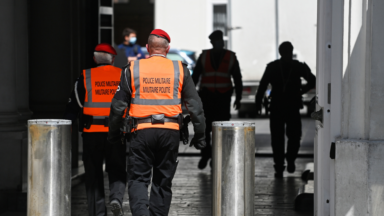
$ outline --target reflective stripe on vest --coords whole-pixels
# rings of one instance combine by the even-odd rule
[[[163,114],[168,117],[177,116],[182,112],[181,107],[181,93],[184,77],[184,73],[182,65],[180,61],[172,61],[162,57],[154,56],[148,59],[139,60],[132,62],[130,67],[131,75],[131,79],[132,93],[130,111],[130,116],[135,117],[146,117],[157,114]],[[148,128],[165,128],[179,130],[179,125],[171,122],[167,122],[163,125],[153,125],[149,123],[139,124],[137,130]]]
[[[227,50],[222,60],[219,65],[217,70],[214,69],[212,65],[211,60],[210,50],[208,50],[203,52],[202,57],[203,68],[204,68],[201,82],[200,87],[204,87],[213,92],[216,91],[224,93],[232,88],[232,84],[230,70],[232,68],[234,60],[234,54]]]
[[[109,116],[111,103],[112,100],[120,82],[121,69],[110,65],[106,65],[91,69],[87,69],[83,71],[85,91],[85,97],[83,109],[83,114],[93,116],[94,119],[103,119]],[[84,128],[83,132],[108,132],[108,128],[103,125],[93,125],[88,129]]]

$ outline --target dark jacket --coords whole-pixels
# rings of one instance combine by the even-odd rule
[[[243,86],[242,83],[242,76],[240,70],[239,63],[235,55],[235,60],[233,65],[231,69],[230,68],[230,73],[233,79],[235,85],[236,99],[236,100],[240,101],[242,97]],[[196,85],[197,85],[199,81],[204,69],[204,65],[202,63],[202,55],[200,55],[198,59],[192,75],[193,80],[195,84]],[[227,50],[223,49],[219,54],[220,55],[211,56],[211,63],[214,69],[217,69],[219,66],[219,64],[213,64],[216,62],[221,62],[221,61],[224,57],[225,52],[223,52]],[[232,90],[229,94],[229,98],[232,94]],[[199,91],[204,91],[204,89],[199,89]],[[213,52],[211,52],[211,55],[213,55]]]
[[[126,57],[136,57],[139,53],[140,55],[141,56],[137,58],[140,59],[145,59],[145,56],[141,49],[141,46],[137,44],[134,44],[126,45],[122,43],[123,44],[118,45],[118,49],[124,50]]]
[[[261,80],[259,86],[256,96],[256,106],[261,107],[263,97],[267,89],[269,84],[272,86],[271,97],[271,110],[281,109],[288,108],[300,109],[302,106],[302,95],[315,87],[316,83],[316,77],[312,74],[310,69],[307,65],[296,60],[293,60],[289,63],[285,63],[281,60],[277,60],[268,64]],[[301,78],[305,79],[308,83],[302,87]]]
[[[120,128],[122,124],[122,120],[124,112],[124,110],[128,107],[127,113],[129,113],[129,106],[131,102],[131,73],[128,65],[122,69],[120,84],[117,91],[112,101],[110,114],[109,119],[109,131],[108,140],[111,142],[117,142],[120,138]],[[190,75],[190,71],[188,70],[187,66],[183,64],[184,74],[184,79],[181,94],[182,100],[191,116],[191,120],[194,127],[195,134],[204,134],[205,130],[205,121],[204,112],[202,107],[202,103],[196,91],[195,86]]]

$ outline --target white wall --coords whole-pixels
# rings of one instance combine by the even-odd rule
[[[232,48],[234,52],[236,52],[240,65],[243,77],[243,80],[260,80],[267,63],[276,59],[275,32],[275,6],[274,1],[270,0],[267,1],[263,0],[232,0],[232,26],[237,27],[241,27],[241,29],[232,31]]]
[[[235,27],[239,26],[242,29],[232,31],[232,37],[233,51],[237,52],[244,79],[260,80],[267,64],[276,59],[276,44],[275,5],[275,1],[255,0],[232,0],[232,25]],[[295,48],[294,53],[297,54],[298,60],[306,62],[314,74],[316,74],[316,42],[317,4],[317,0],[279,0],[279,44],[284,41],[291,41]]]
[[[266,64],[276,59],[275,18],[275,1],[271,0],[232,0],[232,27],[241,27],[241,29],[232,31],[232,51],[236,52],[239,61],[243,76],[243,80],[260,80],[266,66]],[[218,4],[227,2],[227,0],[155,0],[155,28],[161,28],[167,31],[172,38],[171,47],[193,50],[200,54],[201,50],[211,48],[208,37],[213,28],[213,4]],[[317,0],[279,0],[279,33],[280,42],[288,40],[292,42],[295,48],[294,52],[298,54],[298,60],[306,62],[315,74],[316,50],[316,22]]]
[[[313,74],[316,74],[316,45],[317,23],[317,0],[279,0],[279,39],[280,43],[285,41],[289,41],[293,44],[294,48],[294,53],[297,54],[297,59],[302,62],[306,62],[306,63],[311,69]]]
[[[376,140],[380,140],[384,139],[384,116],[382,112],[384,105],[384,92],[383,77],[384,66],[382,54],[384,49],[384,43],[382,39],[384,36],[384,29],[382,28],[383,16],[384,2],[381,0],[357,0],[350,3],[346,1],[344,7],[344,57],[343,61],[344,67],[343,73],[342,120],[342,137],[346,138]]]
[[[208,5],[206,0],[155,0],[155,28],[159,28],[164,30],[171,36],[171,47],[175,48],[184,49],[195,51],[199,54],[202,50],[211,48],[208,37],[211,32],[211,29],[207,30],[207,20],[213,20],[207,18]],[[211,26],[213,25],[211,21]]]

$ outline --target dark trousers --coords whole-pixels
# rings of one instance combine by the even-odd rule
[[[106,216],[107,214],[105,202],[104,183],[103,167],[104,159],[106,164],[106,170],[108,174],[110,186],[110,199],[117,199],[122,203],[124,193],[126,184],[126,145],[112,145],[107,142],[107,133],[83,133],[83,159],[85,171],[85,181],[87,198],[88,210],[90,216]]]
[[[147,129],[139,130],[136,134],[132,134],[131,138],[128,162],[128,189],[130,206],[133,216],[139,216],[143,215],[150,216],[164,216],[168,215],[172,197],[172,180],[175,174],[178,162],[177,160],[180,136],[178,130],[160,129]],[[150,195],[150,199],[148,199],[148,187],[150,182],[152,175],[152,185]]]
[[[215,121],[229,121],[231,117],[230,112],[232,91],[225,93],[212,93],[208,90],[201,91],[199,94],[201,98],[203,105],[204,112],[206,120],[206,128],[205,132],[206,138],[206,142],[207,146],[201,150],[202,158],[208,159],[212,157],[211,135],[212,129],[212,123]]]
[[[275,166],[275,170],[278,172],[284,170],[284,159],[286,159],[288,163],[296,161],[297,156],[300,146],[302,132],[301,123],[301,118],[300,113],[298,108],[293,110],[272,110],[270,116],[271,146],[272,144],[273,155]],[[287,151],[285,154],[285,133],[288,139],[287,146]]]

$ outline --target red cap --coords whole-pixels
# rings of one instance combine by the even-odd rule
[[[154,29],[151,33],[150,35],[156,35],[165,39],[170,43],[171,41],[170,36],[164,31],[160,29]]]
[[[96,46],[94,51],[99,52],[105,52],[113,55],[117,55],[117,52],[116,51],[110,44],[106,43],[101,43]]]

